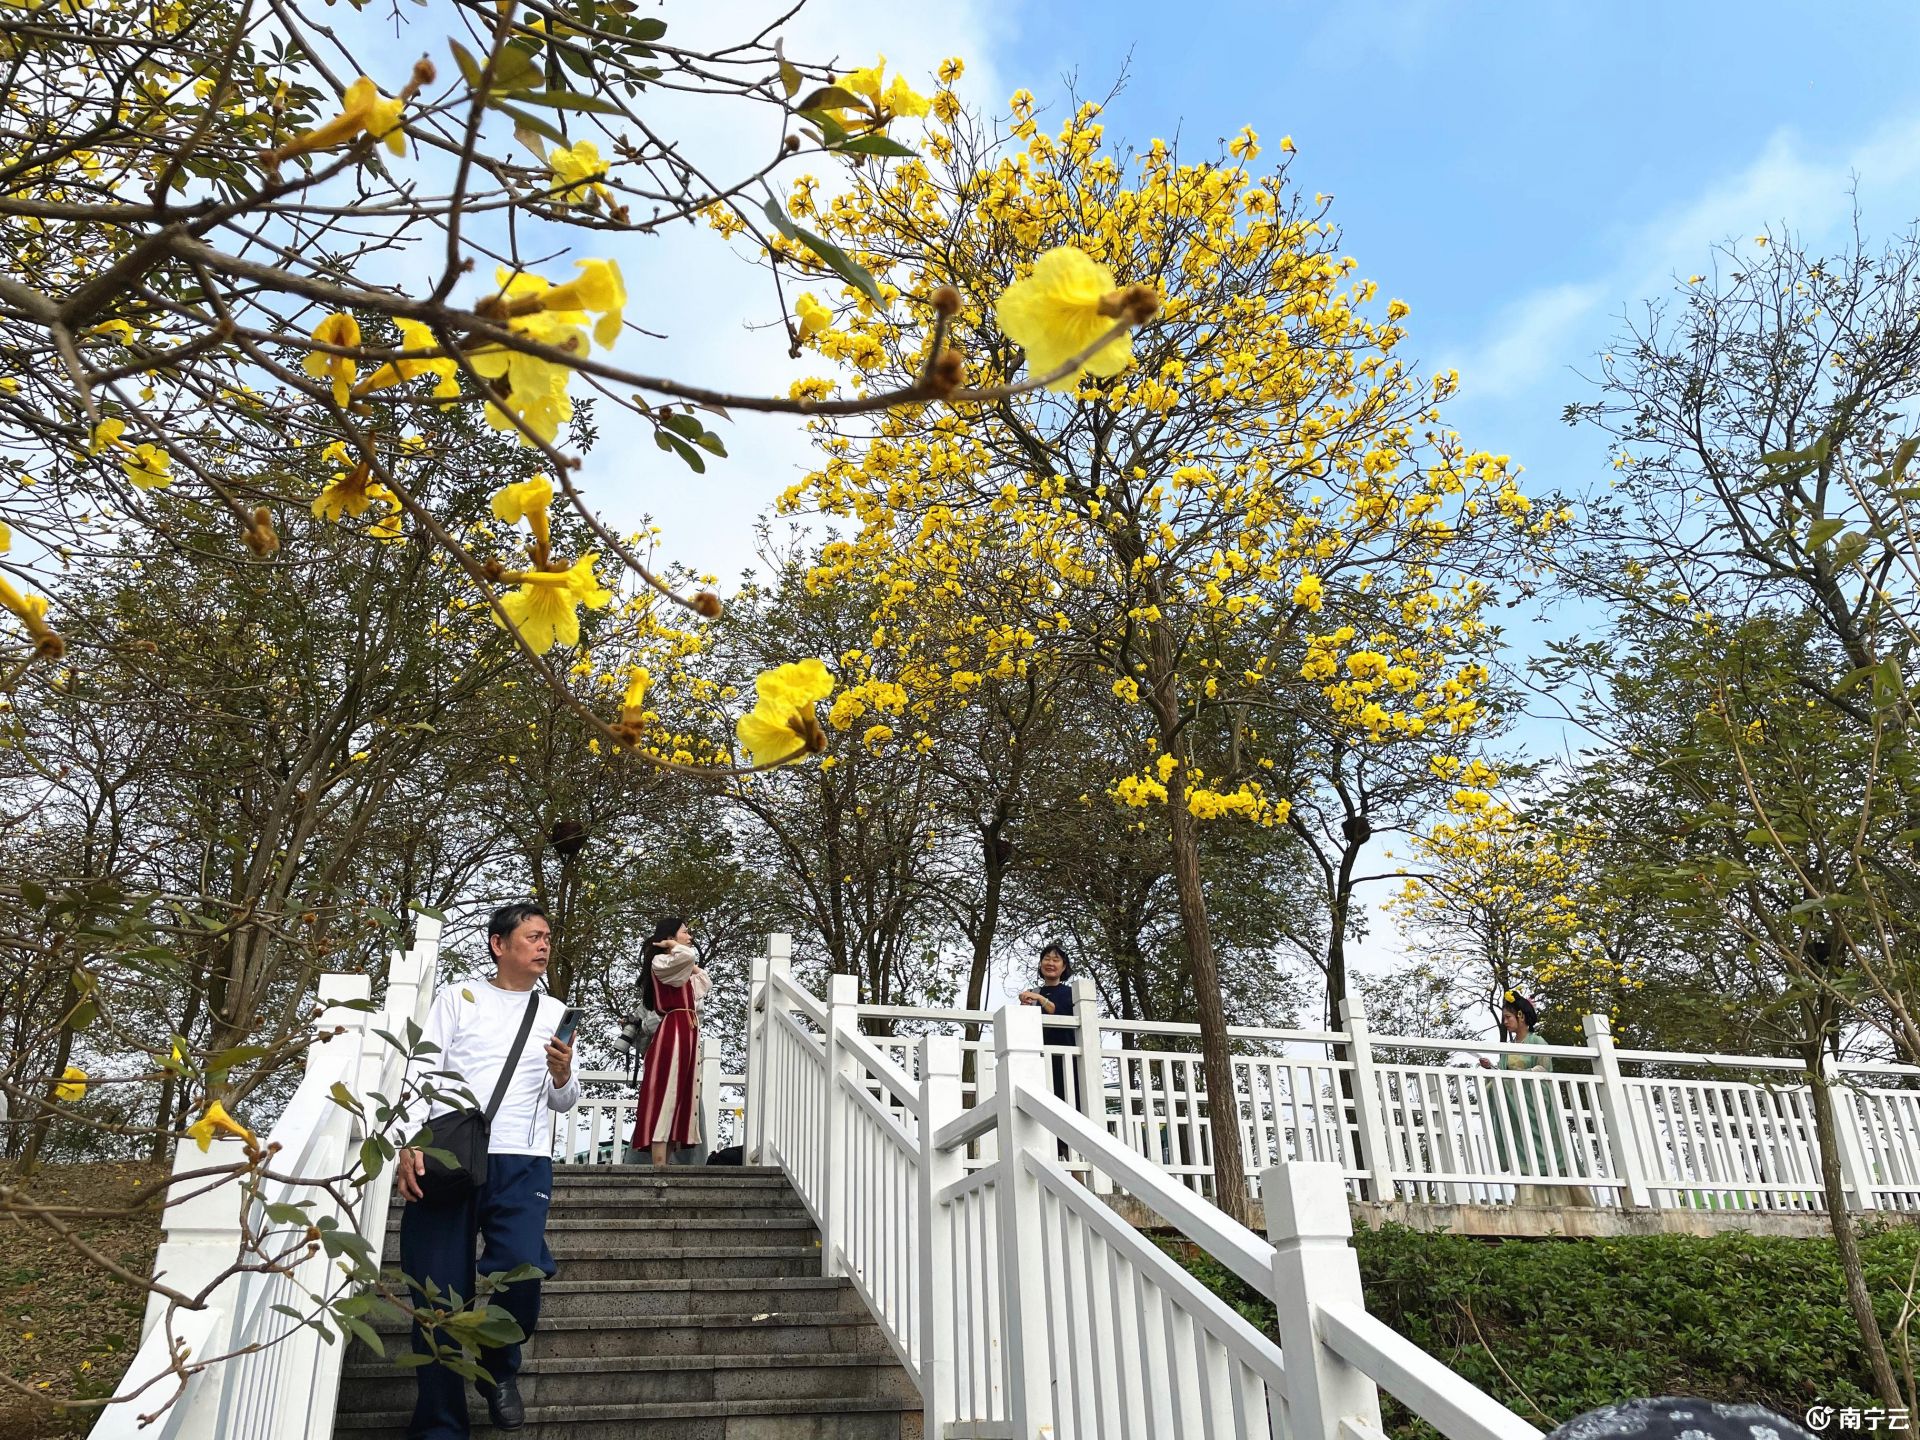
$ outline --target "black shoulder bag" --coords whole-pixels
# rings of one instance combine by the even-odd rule
[[[538,1010],[541,992],[532,992],[516,1037],[486,1109],[455,1111],[433,1118],[414,1143],[416,1147],[431,1146],[424,1155],[424,1167],[418,1181],[425,1202],[434,1206],[461,1203],[487,1181],[490,1127],[515,1072]],[[449,1164],[435,1154],[434,1150],[446,1152],[455,1163]]]

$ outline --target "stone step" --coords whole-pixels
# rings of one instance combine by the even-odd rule
[[[604,1404],[563,1407],[528,1406],[526,1427],[514,1432],[498,1431],[486,1424],[485,1403],[474,1400],[470,1408],[476,1437],[495,1437],[510,1433],[522,1440],[703,1440],[922,1440],[922,1419],[917,1398],[910,1408],[889,1400],[836,1398],[805,1400],[745,1400],[636,1405]],[[335,1434],[360,1440],[403,1440],[410,1409],[353,1412],[342,1409]]]
[[[654,1234],[689,1243],[727,1243],[728,1237],[774,1236],[773,1242],[751,1241],[747,1243],[778,1243],[811,1238],[815,1232],[814,1222],[803,1207],[792,1206],[710,1210],[703,1206],[623,1202],[606,1204],[569,1202],[554,1205],[547,1224],[548,1238],[581,1234]],[[389,1220],[387,1254],[394,1258],[402,1219],[397,1214]]]
[[[777,1166],[712,1166],[674,1165],[655,1167],[647,1164],[629,1165],[561,1164],[553,1168],[556,1189],[603,1185],[658,1184],[690,1188],[739,1186],[744,1188],[765,1187],[789,1189],[785,1173]]]
[[[529,1354],[542,1358],[642,1358],[660,1355],[813,1354],[891,1354],[882,1329],[864,1312],[807,1309],[704,1314],[554,1316],[544,1308]],[[407,1320],[397,1312],[387,1311],[373,1319],[373,1326],[386,1342],[389,1355],[406,1345]],[[385,1363],[371,1351],[356,1346],[347,1373],[370,1373]]]
[[[764,1275],[634,1280],[557,1279],[542,1284],[542,1333],[549,1319],[754,1313],[762,1311],[868,1315],[866,1307],[848,1280],[819,1277],[817,1250],[809,1274],[781,1277]]]
[[[771,1284],[788,1278],[819,1274],[821,1261],[819,1244],[787,1247],[751,1247],[736,1245],[664,1247],[645,1237],[631,1237],[621,1245],[583,1241],[579,1252],[568,1255],[555,1246],[560,1279],[570,1281],[647,1281],[760,1277]]]
[[[918,1408],[919,1392],[891,1352],[883,1354],[829,1352],[804,1354],[656,1355],[625,1368],[591,1356],[530,1358],[523,1363],[518,1382],[526,1406],[565,1410],[594,1405],[634,1405],[745,1400],[872,1399]],[[342,1382],[338,1415],[410,1407],[416,1391],[414,1371],[366,1356],[349,1362]]]
[[[817,1233],[810,1220],[795,1225],[748,1221],[737,1227],[717,1222],[697,1222],[667,1227],[645,1222],[594,1221],[550,1221],[547,1230],[548,1250],[562,1266],[585,1259],[633,1259],[664,1251],[778,1251],[819,1248]],[[400,1242],[398,1232],[389,1232],[383,1260],[388,1267],[400,1266]]]

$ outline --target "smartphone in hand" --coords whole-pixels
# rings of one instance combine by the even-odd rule
[[[563,1044],[571,1044],[579,1023],[584,1013],[581,1009],[569,1006],[565,1011],[553,1038]]]

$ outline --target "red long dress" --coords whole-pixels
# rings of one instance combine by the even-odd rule
[[[663,1142],[675,1148],[698,1143],[698,1122],[695,1101],[698,1033],[692,997],[687,986],[666,984],[656,978],[652,979],[654,1000],[663,1020],[646,1052],[638,1099],[638,1117],[632,1146],[643,1151],[651,1144]]]

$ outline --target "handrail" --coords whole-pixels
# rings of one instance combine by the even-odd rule
[[[881,1129],[890,1142],[909,1156],[918,1156],[917,1142],[903,1132],[892,1113],[855,1080],[845,1075],[838,1077],[841,1088]]]
[[[816,1023],[824,1027],[828,1021],[825,1007],[817,1000],[795,984],[788,976],[775,972],[770,977],[770,986],[778,999],[783,1000],[800,1010]]]
[[[842,1033],[838,1042],[842,1048],[852,1053],[862,1066],[911,1112],[918,1116],[920,1103],[919,1087],[911,1077],[871,1045],[870,1041],[849,1029]]]
[[[1323,1302],[1316,1306],[1316,1317],[1323,1342],[1338,1355],[1370,1374],[1418,1416],[1454,1440],[1541,1440],[1539,1430],[1367,1312],[1350,1304]]]
[[[1739,1056],[1705,1053],[1670,1052],[1619,1048],[1614,1052],[1619,1061],[1671,1065],[1681,1064],[1724,1069],[1793,1071],[1804,1074],[1806,1067],[1801,1061],[1792,1058]]]
[[[1099,1157],[1099,1166],[1111,1179],[1124,1183],[1129,1193],[1181,1230],[1248,1283],[1263,1289],[1271,1282],[1272,1246],[1187,1188],[1172,1182],[1163,1171],[1113,1141],[1048,1091],[1020,1089],[1014,1097],[1018,1110],[1039,1122],[1057,1139],[1066,1141],[1070,1149]]]

